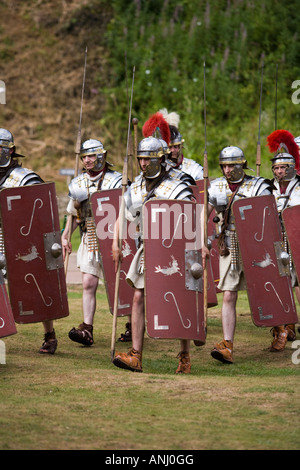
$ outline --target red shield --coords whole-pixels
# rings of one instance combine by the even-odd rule
[[[12,335],[17,332],[13,315],[8,297],[4,280],[4,279],[2,274],[0,270],[0,338]]]
[[[145,286],[145,304],[147,332],[153,338],[172,338],[198,340],[204,343],[206,335],[204,317],[202,263],[200,246],[201,242],[200,231],[200,206],[192,202],[176,200],[151,200],[145,203],[143,211],[144,229]]]
[[[10,301],[16,323],[31,323],[57,319],[69,315],[66,284],[62,255],[60,229],[55,188],[54,182],[36,185],[14,188],[7,188],[0,191],[0,203],[6,260],[6,264]]]
[[[273,195],[248,198],[243,198],[234,202],[232,208],[235,219],[237,233],[247,286],[248,297],[253,319],[256,326],[270,327],[297,322],[297,314],[290,279],[288,262],[283,248],[281,227],[275,200]]]
[[[282,218],[284,225],[293,262],[297,276],[299,282],[300,276],[300,258],[299,239],[298,232],[299,234],[300,218],[300,204],[295,206],[289,207],[283,210],[282,214]]]
[[[114,225],[119,215],[119,210],[122,193],[122,189],[112,189],[108,190],[103,190],[95,192],[91,197],[92,210],[94,216],[101,260],[103,269],[106,289],[110,311],[113,315],[116,274],[114,264],[112,257],[112,246]],[[133,296],[133,290],[126,281],[126,276],[132,260],[136,251],[136,247],[134,239],[130,236],[127,223],[126,225],[123,235],[122,247],[123,259],[121,267],[119,290],[118,316],[131,315],[132,302]]]

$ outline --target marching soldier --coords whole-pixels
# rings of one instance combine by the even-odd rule
[[[185,183],[177,179],[170,177],[166,168],[165,154],[161,140],[154,137],[146,137],[138,144],[137,156],[141,172],[127,190],[125,194],[125,214],[127,219],[137,224],[137,230],[141,230],[141,220],[142,208],[146,201],[152,198],[163,199],[172,199],[191,200],[193,196],[191,188]],[[142,362],[143,342],[145,327],[144,294],[144,265],[142,231],[138,248],[130,267],[126,280],[134,288],[132,314],[132,347],[127,353],[117,352],[113,360],[115,366],[133,371],[142,372]],[[179,355],[179,363],[176,373],[189,373],[191,368],[189,352],[190,340],[181,340],[181,351]],[[119,219],[115,226],[115,233],[112,248],[115,267],[123,258],[118,244],[119,232]]]
[[[33,185],[43,183],[43,180],[36,173],[29,169],[25,168],[18,162],[18,158],[23,158],[23,155],[17,154],[12,133],[8,130],[1,128],[0,131],[0,189]],[[57,348],[57,341],[54,328],[53,327],[53,320],[48,320],[43,322],[44,332],[44,340],[39,352],[42,354],[54,354]],[[0,247],[0,251],[4,252],[4,247],[1,242]],[[0,236],[1,232],[1,222],[0,225]]]
[[[174,112],[168,114],[168,112],[165,108],[159,111],[167,122],[168,122],[170,131],[170,136],[169,147],[170,153],[167,160],[170,166],[174,168],[190,175],[195,181],[203,179],[203,166],[191,159],[184,157],[183,152],[183,148],[184,140],[181,134],[178,129],[179,120],[180,118],[178,114]]]
[[[152,136],[156,123],[159,128],[160,136],[158,137],[161,143],[165,157],[165,169],[167,170],[169,177],[178,179],[190,186],[195,186],[196,184],[195,180],[199,179],[203,179],[203,170],[202,166],[192,160],[185,159],[186,163],[182,169],[182,165],[177,165],[172,159],[172,151],[169,146],[172,133],[170,129],[174,129],[178,132],[174,126],[170,126],[165,118],[167,115],[167,110],[163,110],[151,116],[149,120],[143,125],[143,134],[144,138]],[[118,340],[120,342],[128,342],[132,341],[132,334],[131,319],[129,315],[126,325],[126,329],[124,334],[122,334]],[[172,117],[175,114],[178,121],[180,117],[175,113],[171,113]],[[180,144],[174,144],[176,148],[180,149]]]
[[[287,239],[282,220],[282,211],[286,208],[300,204],[300,176],[296,173],[299,168],[299,151],[297,141],[288,131],[282,130],[278,130],[270,134],[267,139],[270,150],[276,152],[274,157],[271,159],[272,165],[272,170],[274,177],[272,181],[274,189],[273,190],[281,223],[283,234],[283,238],[286,249],[288,250]],[[269,350],[272,352],[280,352],[284,349],[288,340],[292,341],[296,339],[295,328],[295,324],[288,324],[273,327],[273,340]],[[292,285],[295,289],[295,293],[298,301],[300,304],[300,289],[297,277],[293,263],[290,263]]]
[[[234,201],[244,197],[250,197],[264,195],[269,195],[271,191],[269,183],[263,177],[254,177],[246,175],[244,170],[247,169],[247,163],[243,151],[239,148],[235,146],[227,146],[220,152],[219,161],[223,176],[212,181],[208,190],[208,218],[214,207],[218,215],[219,213],[222,218],[222,228],[218,243],[220,255],[220,280],[218,287],[223,293],[222,314],[223,340],[215,345],[211,353],[212,357],[224,363],[233,363],[232,356],[233,344],[236,322],[236,304],[238,296],[238,291],[246,289],[246,285],[242,266],[239,261],[239,249],[232,212],[232,205]],[[205,263],[205,258],[209,256],[208,248],[204,246],[202,251],[203,263]]]
[[[73,215],[73,226],[68,222],[62,235],[62,240],[64,255],[68,252],[71,253],[72,249],[72,245],[68,240],[70,228],[73,232],[79,225],[81,237],[81,242],[77,254],[77,265],[82,273],[83,292],[82,296],[83,322],[76,328],[72,328],[69,333],[69,338],[73,341],[89,346],[93,344],[93,325],[96,306],[96,293],[101,273],[100,257],[98,251],[96,234],[90,202],[90,197],[95,191],[107,189],[120,188],[122,181],[122,174],[110,168],[111,164],[106,161],[107,153],[103,145],[99,140],[93,139],[88,139],[81,145],[80,156],[83,164],[84,172],[72,180],[69,186],[69,194],[70,200],[67,208],[67,212]]]

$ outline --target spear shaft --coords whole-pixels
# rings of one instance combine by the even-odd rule
[[[123,227],[125,220],[125,203],[124,196],[128,182],[128,161],[130,137],[131,116],[132,110],[133,88],[134,84],[135,66],[133,70],[132,84],[130,106],[128,120],[128,128],[127,137],[126,154],[124,159],[124,163],[122,177],[122,191],[121,204],[119,214],[119,250],[122,249]],[[112,362],[115,354],[116,331],[117,323],[117,318],[119,299],[120,272],[121,262],[119,258],[118,265],[116,274],[115,291],[114,296],[113,319],[112,333],[111,344],[111,360]]]
[[[261,119],[262,101],[263,81],[263,72],[264,64],[262,61],[261,81],[260,96],[260,100],[259,119],[258,138],[257,146],[256,163],[256,176],[260,176],[261,156],[261,144],[260,140],[261,128]]]
[[[205,61],[204,64],[204,121],[205,139],[204,162],[203,166],[204,180],[204,244],[207,248],[208,242],[208,192],[207,194],[208,188],[208,171],[207,148],[206,121],[206,76]],[[208,282],[208,278],[207,261],[205,265],[203,281],[204,303],[204,312],[205,330],[207,327],[207,308]]]

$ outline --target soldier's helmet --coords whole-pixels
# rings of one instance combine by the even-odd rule
[[[82,143],[80,151],[80,157],[82,161],[84,156],[87,156],[96,155],[96,157],[93,169],[95,171],[100,171],[104,168],[106,161],[107,152],[104,148],[103,144],[99,140],[93,139],[88,139]]]
[[[3,128],[0,128],[0,167],[4,168],[8,166],[10,166],[9,165],[11,161],[11,156],[12,152],[10,150],[15,148],[13,136],[11,132]]]
[[[144,172],[144,176],[151,179],[156,177],[160,174],[162,167],[164,164],[165,151],[163,145],[163,140],[151,136],[145,138],[139,142],[137,150],[137,155],[138,161],[140,158],[149,159],[149,164]]]
[[[236,146],[227,146],[221,150],[219,157],[219,163],[222,169],[223,165],[234,165],[230,175],[229,181],[232,183],[236,183],[241,182],[244,176],[244,171],[247,167],[247,162],[244,155],[243,150]]]
[[[267,137],[267,141],[270,151],[274,153],[274,155],[271,159],[272,165],[272,171],[276,180],[276,176],[274,173],[274,168],[279,165],[286,165],[286,170],[285,175],[283,179],[285,181],[289,181],[294,178],[296,174],[299,169],[299,148],[296,140],[290,132],[285,130],[280,129],[273,132]]]

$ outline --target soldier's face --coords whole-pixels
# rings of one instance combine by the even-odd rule
[[[278,182],[279,182],[283,181],[286,175],[288,167],[288,165],[277,165],[273,167],[273,171],[274,175]]]
[[[171,145],[169,148],[171,152],[171,159],[176,162],[177,162],[178,158],[180,154],[180,145]]]
[[[88,171],[93,169],[95,165],[96,159],[97,158],[96,154],[91,154],[93,155],[86,155],[82,157],[82,161],[85,169]]]
[[[139,164],[142,171],[145,172],[147,167],[148,165],[149,167],[150,162],[150,158],[138,158]]]
[[[231,178],[231,174],[233,170],[235,165],[233,164],[224,164],[223,166],[222,164],[223,173],[226,178],[226,179],[230,179]]]

